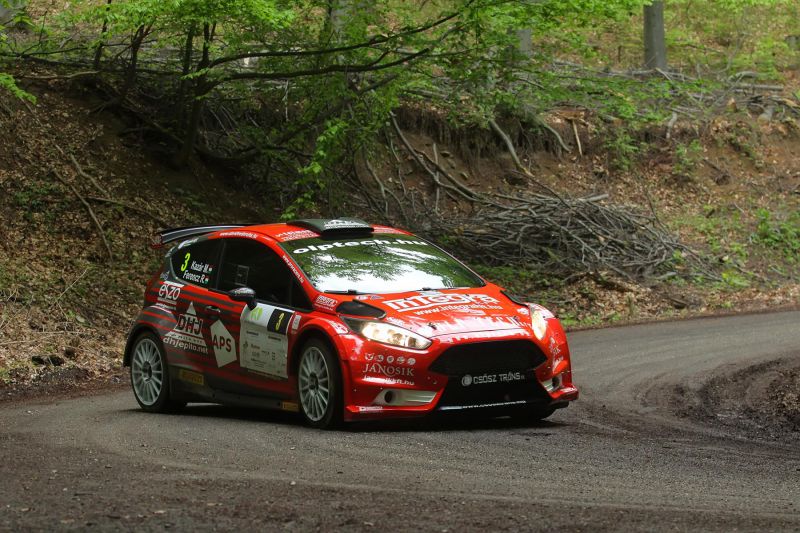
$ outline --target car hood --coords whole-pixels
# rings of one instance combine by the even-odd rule
[[[530,330],[530,312],[527,306],[516,304],[501,292],[499,288],[487,286],[476,289],[464,289],[412,292],[388,295],[370,295],[357,298],[363,302],[386,312],[385,320],[411,330],[426,337],[433,337],[458,333],[466,333],[512,329],[521,329]]]

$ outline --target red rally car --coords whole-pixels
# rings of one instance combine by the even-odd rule
[[[567,341],[560,323],[545,307],[523,302],[484,279],[432,243],[407,232],[354,219],[312,219],[281,224],[205,226],[167,230],[154,236],[154,248],[177,242],[167,253],[161,271],[148,282],[143,308],[130,333],[124,355],[136,400],[145,411],[177,410],[190,402],[210,402],[298,411],[311,426],[330,427],[344,421],[458,412],[545,418],[579,396],[573,383]]]

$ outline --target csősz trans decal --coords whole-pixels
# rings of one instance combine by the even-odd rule
[[[525,381],[527,378],[522,372],[506,372],[505,373],[473,375],[464,375],[461,380],[461,385],[465,387],[476,385],[521,381]]]

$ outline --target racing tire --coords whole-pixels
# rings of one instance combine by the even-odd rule
[[[303,345],[298,366],[297,379],[297,395],[299,399],[301,415],[307,424],[313,427],[323,429],[331,429],[341,425],[343,417],[343,399],[341,374],[338,357],[327,344],[318,339],[311,339]]]
[[[135,340],[131,353],[130,375],[132,388],[136,399],[142,409],[149,412],[173,412],[181,409],[187,405],[185,401],[176,400],[171,393],[171,384],[169,376],[169,369],[162,343],[152,332],[143,332]]]

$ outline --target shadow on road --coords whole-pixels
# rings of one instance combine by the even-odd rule
[[[347,423],[335,432],[354,433],[406,432],[425,432],[488,431],[522,429],[545,429],[556,430],[568,425],[555,421],[539,421],[508,417],[480,417],[471,413],[470,415],[460,414],[436,415],[426,417],[375,421],[363,421]],[[122,410],[121,413],[159,417],[164,416],[179,419],[189,419],[193,418],[231,420],[291,426],[310,431],[322,431],[305,426],[299,414],[278,411],[226,406],[215,404],[191,404],[178,413],[170,414],[149,414],[135,408]]]

